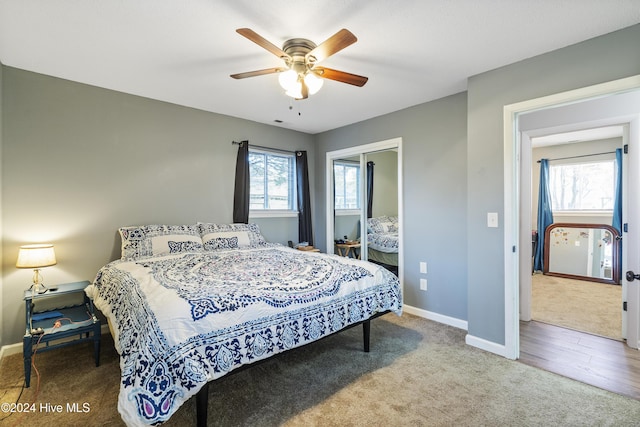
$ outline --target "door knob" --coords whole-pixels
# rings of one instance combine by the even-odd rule
[[[631,282],[637,279],[638,280],[640,280],[640,274],[636,274],[632,271],[627,271],[626,274],[626,280],[630,282]]]

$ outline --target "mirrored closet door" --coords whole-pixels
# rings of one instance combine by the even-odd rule
[[[402,221],[401,138],[326,153],[327,154],[327,251],[340,255],[368,260],[382,265],[400,277],[402,273]]]

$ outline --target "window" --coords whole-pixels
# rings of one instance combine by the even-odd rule
[[[341,162],[335,161],[334,167],[335,209],[339,210],[360,209],[360,165],[356,163]]]
[[[250,150],[249,155],[250,190],[250,210],[296,210],[295,193],[295,161],[294,154],[286,154],[264,151]]]
[[[549,166],[549,183],[552,211],[612,211],[614,206],[615,178],[615,160],[607,160],[588,163],[578,163],[554,165]]]

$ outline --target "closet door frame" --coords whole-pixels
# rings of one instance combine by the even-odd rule
[[[333,165],[334,161],[346,157],[360,156],[361,174],[361,190],[366,189],[366,155],[377,152],[388,150],[397,150],[398,196],[399,241],[398,264],[398,275],[402,288],[404,281],[403,232],[404,231],[403,202],[402,137],[398,137],[386,140],[328,152],[326,154],[326,170],[325,174],[326,180],[326,243],[327,253],[332,253],[334,246],[334,230],[335,226],[334,215],[334,188]],[[360,236],[366,236],[366,209],[361,209]],[[361,191],[361,206],[366,206],[366,191]],[[362,254],[367,255],[366,238],[361,248]]]

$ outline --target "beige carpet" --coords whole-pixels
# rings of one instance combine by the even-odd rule
[[[362,328],[355,328],[287,353],[244,371],[212,383],[209,395],[209,426],[364,426],[368,427],[383,426],[636,426],[640,417],[640,402],[482,351],[465,344],[465,331],[406,314],[400,317],[391,314],[372,321],[372,346],[370,354],[362,351]],[[119,364],[109,336],[104,336],[101,367],[93,366],[90,346],[80,345],[37,355],[37,365],[41,373],[41,390],[35,398],[35,385],[23,392],[19,402],[49,403],[65,405],[70,402],[88,403],[90,411],[86,413],[44,413],[40,411],[12,415],[0,421],[1,426],[123,426],[116,405],[119,382]],[[22,355],[13,355],[2,360],[0,367],[0,402],[14,402],[20,392],[22,380]],[[165,426],[193,426],[195,418],[195,404],[190,399]]]
[[[532,276],[532,316],[533,320],[551,324],[606,337],[621,340],[622,310],[621,286],[548,276],[537,273]]]

